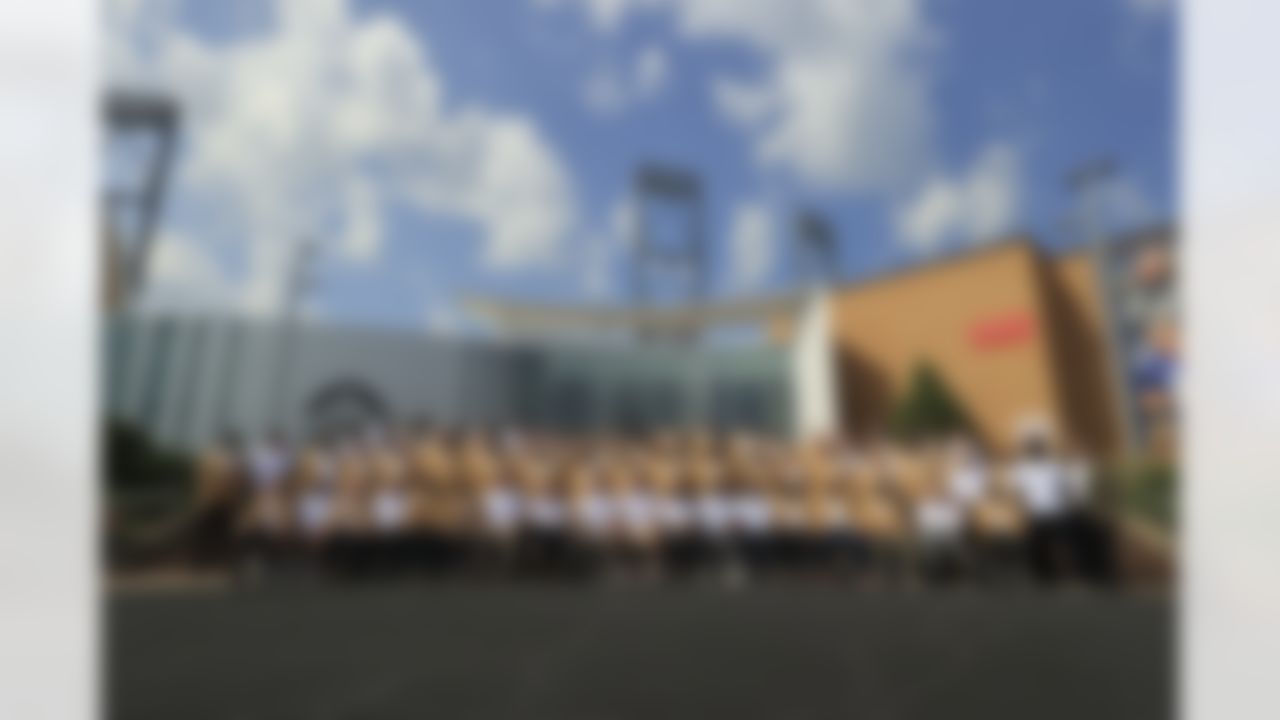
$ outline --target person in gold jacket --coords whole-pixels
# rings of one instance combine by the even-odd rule
[[[851,470],[847,499],[849,515],[865,542],[869,563],[878,580],[893,582],[904,580],[909,550],[909,527],[906,520],[905,507],[897,495],[887,456],[880,447],[872,446],[864,450],[857,465]]]
[[[359,574],[367,570],[369,558],[369,499],[372,483],[371,461],[366,444],[358,440],[348,438],[340,443],[335,455],[335,488],[333,500],[330,539],[332,559],[336,570],[345,575]]]
[[[245,480],[240,460],[241,446],[238,436],[231,432],[225,432],[218,443],[205,450],[197,461],[195,483],[195,516],[193,536],[193,560],[198,565],[223,564],[229,560],[233,532],[238,508],[245,494]]]

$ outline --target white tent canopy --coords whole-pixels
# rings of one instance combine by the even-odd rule
[[[656,334],[676,336],[691,336],[714,327],[747,324],[766,324],[779,320],[796,318],[804,306],[804,297],[788,295],[769,297],[729,300],[674,306],[615,306],[554,304],[485,297],[470,298],[465,303],[469,310],[493,322],[500,332],[508,334],[523,334],[534,332],[630,331],[639,334]]]

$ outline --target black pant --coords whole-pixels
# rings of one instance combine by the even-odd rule
[[[663,564],[668,573],[675,578],[684,578],[691,574],[699,561],[700,551],[700,544],[698,539],[692,532],[683,532],[666,537],[662,544]]]
[[[947,585],[959,581],[968,565],[963,544],[958,539],[950,541],[938,541],[923,544],[919,549],[919,570],[926,581],[936,585]]]
[[[806,569],[812,564],[815,547],[815,543],[806,533],[795,530],[786,530],[775,533],[773,545],[773,554],[780,569],[786,572],[791,572]]]
[[[324,559],[323,564],[331,572],[343,577],[352,577],[361,575],[367,572],[371,557],[372,543],[365,537],[359,534],[343,531],[339,531],[330,536],[326,542],[323,552]]]
[[[566,532],[560,528],[546,527],[536,527],[524,530],[518,537],[518,565],[522,574],[544,578],[562,573],[568,566],[568,537]]]
[[[1110,529],[1104,520],[1088,510],[1080,509],[1073,512],[1065,521],[1070,540],[1073,569],[1084,578],[1092,582],[1102,584],[1110,583],[1114,578],[1113,541]]]
[[[289,566],[293,548],[291,543],[278,533],[256,529],[250,531],[240,538],[238,552],[240,563],[252,562],[262,569],[270,573],[279,573]]]
[[[1028,534],[1028,548],[1032,573],[1037,581],[1048,584],[1057,581],[1061,575],[1061,562],[1063,557],[1070,554],[1070,536],[1068,523],[1062,517],[1044,517],[1032,519]]]
[[[1011,535],[974,538],[972,544],[974,548],[977,574],[980,581],[987,583],[1002,583],[1020,576],[1023,568],[1023,560],[1027,555],[1026,544],[1021,536]]]
[[[232,542],[232,531],[234,523],[234,509],[226,504],[219,504],[202,509],[196,518],[192,533],[192,558],[197,566],[204,567],[215,565],[224,565],[230,557]]]
[[[772,558],[771,545],[769,538],[764,533],[747,533],[738,537],[736,542],[738,555],[743,561],[751,572],[758,575],[770,571]]]

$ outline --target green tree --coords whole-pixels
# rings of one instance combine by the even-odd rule
[[[937,372],[927,363],[922,362],[915,367],[907,392],[894,409],[891,420],[891,428],[894,434],[904,439],[914,440],[967,431],[971,428],[967,415]]]
[[[137,489],[159,487],[184,487],[189,484],[192,468],[191,459],[184,453],[168,450],[160,446],[142,430],[133,424],[117,421],[109,421],[105,428],[105,440],[103,449],[105,476],[108,487],[115,489]]]

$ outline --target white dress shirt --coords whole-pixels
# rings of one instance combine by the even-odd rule
[[[1016,463],[1012,470],[1014,484],[1029,515],[1035,519],[1053,519],[1061,516],[1067,508],[1067,494],[1062,469],[1055,463],[1050,460],[1027,460]]]
[[[574,508],[574,513],[578,524],[587,536],[597,538],[605,537],[612,531],[615,514],[613,504],[604,494],[597,491],[588,491],[580,497]]]
[[[490,488],[486,491],[482,502],[483,514],[486,526],[492,531],[500,533],[508,533],[514,531],[519,522],[520,514],[520,504],[519,499],[514,491],[505,487],[496,486]]]
[[[250,480],[255,490],[262,491],[273,490],[281,485],[289,469],[289,456],[283,449],[267,444],[262,444],[252,450],[248,459],[248,467],[250,475]]]
[[[948,478],[948,489],[951,497],[963,507],[970,507],[985,496],[988,486],[988,476],[986,468],[981,464],[973,462],[965,462],[953,468]]]
[[[699,496],[695,502],[694,509],[699,529],[705,535],[712,537],[721,537],[729,531],[732,520],[731,511],[725,498],[717,493],[706,493]]]
[[[772,522],[772,513],[767,499],[758,493],[754,492],[745,492],[733,498],[731,506],[735,528],[746,536],[755,537],[766,535],[770,530]]]
[[[668,495],[656,500],[656,507],[661,526],[668,534],[677,534],[685,532],[691,528],[693,521],[693,508],[691,502],[680,496]]]
[[[381,531],[386,532],[396,531],[403,527],[408,517],[408,502],[403,491],[396,488],[381,488],[374,497],[371,512],[373,521],[376,528]]]
[[[563,506],[559,498],[547,495],[537,495],[526,500],[527,521],[532,527],[542,530],[556,530],[563,527],[565,519],[565,514]]]

